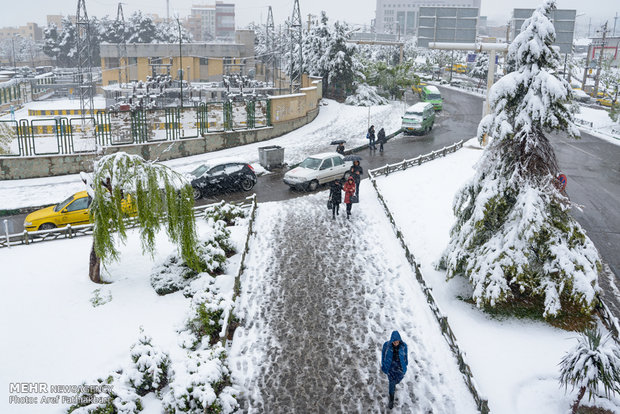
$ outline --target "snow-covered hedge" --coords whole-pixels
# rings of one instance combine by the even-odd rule
[[[170,359],[168,355],[159,348],[152,345],[152,338],[142,332],[137,343],[132,344],[130,354],[133,364],[125,371],[130,384],[136,391],[138,395],[143,396],[151,392],[159,392],[168,382],[168,371],[170,364]]]
[[[203,343],[203,338],[207,340],[206,344],[215,344],[219,339],[220,333],[225,322],[224,318],[227,302],[220,296],[217,288],[211,283],[195,293],[192,298],[190,308],[182,328],[179,332],[180,336],[180,344],[183,348],[195,350]]]
[[[389,102],[384,98],[378,94],[375,86],[371,86],[365,83],[357,84],[357,88],[355,94],[347,97],[345,103],[346,105],[363,106],[385,105]]]
[[[168,354],[152,344],[152,338],[141,331],[138,341],[131,346],[131,363],[121,370],[112,373],[104,379],[96,379],[94,387],[84,385],[84,390],[75,395],[77,402],[69,408],[68,413],[81,414],[117,413],[128,414],[134,414],[142,411],[142,404],[140,396],[144,396],[150,392],[158,392],[168,384],[168,372],[171,361]]]
[[[212,216],[207,216],[207,221],[210,225],[208,233],[196,249],[202,270],[212,275],[223,273],[226,258],[234,254],[235,250],[230,241],[230,232],[226,227],[226,220],[214,220]],[[177,253],[167,257],[164,262],[154,268],[151,275],[151,284],[159,295],[166,295],[183,289],[203,274],[191,269]],[[235,221],[236,217],[233,209],[223,207],[213,213],[220,217],[224,218],[230,221]]]
[[[182,365],[174,368],[171,378],[169,391],[163,396],[163,404],[165,412],[171,414],[182,412],[199,414],[210,413],[218,413],[225,414],[235,412],[239,406],[235,398],[235,390],[231,385],[230,372],[226,364],[226,354],[222,345],[218,344],[211,349],[197,351],[189,354]]]
[[[206,212],[206,219],[211,218],[215,221],[224,221],[228,226],[241,224],[246,217],[247,219],[247,211],[239,206],[222,201],[215,205],[210,207]]]

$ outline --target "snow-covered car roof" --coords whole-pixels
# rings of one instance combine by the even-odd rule
[[[224,164],[235,163],[239,163],[250,164],[250,163],[240,158],[234,157],[222,157],[218,158],[215,158],[207,160],[201,164],[210,166],[214,166]]]
[[[435,86],[433,85],[429,85],[424,87],[428,92],[435,93],[440,93],[439,89]]]
[[[321,159],[330,158],[336,156],[343,158],[342,155],[339,154],[335,152],[324,152],[326,153],[322,153],[311,155],[305,158],[312,158]]]
[[[419,102],[411,106],[406,109],[406,112],[422,112],[426,107],[431,106],[432,106],[432,104],[428,102]]]

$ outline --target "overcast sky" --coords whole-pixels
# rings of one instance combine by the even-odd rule
[[[45,26],[47,14],[75,14],[78,0],[32,0],[18,1],[2,0],[3,6],[0,15],[0,27],[21,25],[31,21]],[[306,21],[308,13],[319,14],[321,10],[325,10],[331,20],[344,20],[356,24],[369,24],[374,17],[376,0],[299,0],[302,17]],[[265,23],[268,6],[272,6],[276,25],[283,22],[285,18],[291,15],[294,0],[227,0],[236,5],[236,22],[238,27],[243,27],[252,21]],[[576,21],[586,31],[591,19],[592,30],[608,19],[612,30],[616,13],[620,14],[620,0],[557,0],[558,8],[577,9],[578,14],[585,13]],[[508,21],[513,8],[535,8],[542,0],[482,0],[481,15],[487,15],[490,21],[502,24]],[[123,0],[123,6],[126,16],[139,9],[146,13],[156,13],[162,16],[166,16],[166,0]],[[99,17],[106,15],[115,16],[118,2],[109,0],[86,0],[87,14]],[[189,14],[192,4],[214,4],[216,0],[170,0],[170,14],[176,11],[182,17]],[[618,18],[616,34],[620,35],[620,18]]]

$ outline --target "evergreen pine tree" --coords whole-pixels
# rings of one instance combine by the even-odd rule
[[[488,75],[489,58],[488,54],[484,53],[479,53],[476,58],[473,68],[470,72],[470,76],[480,79],[479,86],[483,79],[486,79]]]
[[[571,137],[578,137],[579,133],[573,121],[572,91],[567,82],[554,76],[559,54],[550,47],[556,35],[548,16],[555,7],[555,0],[545,0],[524,24],[521,31],[509,48],[508,59],[513,70],[497,82],[490,91],[491,114],[483,118],[478,129],[479,140],[487,134],[493,138],[478,163],[476,175],[456,196],[454,206],[456,222],[451,231],[451,239],[440,263],[447,268],[447,276],[465,275],[473,286],[473,298],[479,306],[494,306],[508,302],[539,303],[543,317],[557,316],[564,305],[573,304],[577,310],[589,314],[595,305],[601,264],[598,252],[581,227],[569,214],[570,201],[556,183],[559,170],[554,151],[545,134],[553,131],[562,132]]]
[[[51,24],[51,25],[45,28],[43,32],[44,37],[43,42],[43,52],[48,56],[53,59],[57,59],[60,51],[59,44],[59,38],[58,29],[55,24]]]

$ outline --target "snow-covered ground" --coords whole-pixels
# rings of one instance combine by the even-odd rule
[[[128,363],[130,346],[138,339],[141,326],[153,339],[153,343],[169,353],[173,365],[184,363],[186,351],[181,348],[177,330],[182,325],[191,300],[185,297],[182,291],[159,297],[149,282],[153,267],[177,250],[162,232],[157,237],[157,252],[153,258],[142,255],[137,231],[131,230],[118,262],[108,265],[102,272],[111,284],[97,285],[88,279],[88,261],[92,240],[90,236],[0,250],[1,275],[0,282],[0,323],[3,339],[0,343],[0,412],[13,414],[50,413],[66,412],[67,404],[40,405],[9,404],[9,395],[25,396],[18,394],[9,394],[9,383],[26,382],[43,382],[48,384],[65,385],[93,384],[94,379],[105,376]],[[215,284],[229,302],[241,255],[237,254],[228,260],[225,274],[217,276]],[[238,252],[242,251],[248,226],[235,226],[231,228],[231,240]],[[150,395],[145,399],[146,413],[161,413],[161,403]],[[91,303],[97,288],[102,299],[111,296],[111,301],[95,308]],[[210,230],[205,220],[199,219],[198,234],[203,235]],[[41,398],[43,394],[26,394]],[[73,392],[61,396],[74,397]]]
[[[409,348],[409,367],[405,378],[396,391],[396,411],[406,413],[475,413],[476,408],[453,356],[427,303],[424,295],[369,182],[364,180],[361,187],[359,204],[354,205],[351,220],[345,219],[344,205],[335,221],[325,206],[328,192],[287,201],[260,204],[245,270],[241,278],[242,292],[236,312],[247,324],[237,329],[233,343],[230,366],[248,401],[248,412],[308,412],[312,406],[319,412],[382,412],[387,403],[387,377],[380,372],[381,348],[393,330],[398,330]]]
[[[317,118],[311,123],[283,136],[270,140],[189,157],[166,161],[165,164],[181,172],[189,172],[205,161],[216,158],[231,157],[242,159],[252,164],[260,171],[258,148],[269,145],[279,145],[285,149],[284,156],[285,162],[291,164],[300,162],[308,155],[326,151],[334,151],[336,147],[328,144],[335,139],[347,139],[346,148],[362,145],[367,142],[365,136],[370,114],[370,122],[390,132],[400,128],[401,118],[405,108],[402,102],[393,102],[386,106],[360,107],[349,106],[330,100],[324,100],[327,106],[321,106]],[[0,210],[52,204],[61,201],[74,192],[83,190],[83,185],[78,174],[32,179],[0,181]]]
[[[471,141],[464,148],[451,155],[408,170],[377,178],[378,186],[419,265],[423,274],[442,310],[447,316],[484,395],[488,396],[490,411],[504,414],[549,413],[566,413],[575,394],[565,395],[558,382],[559,363],[565,352],[574,345],[576,333],[563,331],[542,323],[515,319],[497,320],[482,313],[474,306],[458,299],[459,295],[470,298],[471,294],[468,283],[462,277],[445,282],[445,272],[436,270],[435,266],[448,242],[450,229],[455,220],[452,210],[452,203],[455,192],[473,176],[475,164],[483,151],[471,147]],[[616,400],[616,406],[608,406],[615,412],[620,412],[620,400]]]

